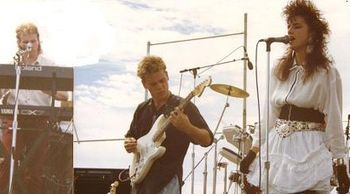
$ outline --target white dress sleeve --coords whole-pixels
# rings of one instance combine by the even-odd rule
[[[323,112],[325,115],[326,130],[325,128],[326,135],[325,142],[327,146],[330,150],[334,158],[344,158],[346,149],[345,144],[343,128],[341,118],[342,120],[342,84],[341,79],[339,73],[336,68],[332,67],[328,70],[327,78],[327,82],[325,87],[327,91],[325,95],[325,103],[323,108]]]

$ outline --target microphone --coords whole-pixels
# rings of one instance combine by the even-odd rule
[[[246,46],[243,46],[244,50],[244,54],[246,59],[248,62],[248,69],[251,70],[253,69],[253,65],[249,59],[247,51],[245,47]]]
[[[280,42],[286,44],[288,44],[290,40],[289,36],[287,35],[286,35],[282,37],[270,37],[266,39],[263,39],[259,40],[260,42],[263,41],[267,43]]]
[[[26,45],[26,51],[29,52],[32,50],[33,44],[30,42],[29,41]]]

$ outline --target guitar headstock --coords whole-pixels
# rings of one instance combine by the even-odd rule
[[[112,183],[111,186],[110,192],[107,194],[117,194],[116,191],[117,187],[119,186],[119,182],[117,181],[116,181]]]
[[[212,80],[210,76],[209,77],[209,78],[202,82],[198,85],[195,88],[192,92],[193,96],[197,96],[200,97],[204,91],[205,87],[210,86],[210,85],[212,82]]]

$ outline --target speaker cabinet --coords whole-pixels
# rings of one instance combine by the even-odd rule
[[[108,169],[86,168],[75,168],[74,171],[75,182],[74,186],[75,194],[107,194],[110,190],[112,182],[118,181],[119,185],[116,190],[116,194],[129,194],[131,189],[130,185],[130,181],[121,182],[118,177],[121,172],[121,178],[124,179],[128,176],[128,171],[125,169]]]

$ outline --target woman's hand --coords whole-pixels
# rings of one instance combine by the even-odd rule
[[[248,154],[246,155],[240,163],[240,171],[245,174],[248,174],[249,172],[249,168],[251,164],[254,160],[256,158],[256,154],[253,150],[249,150]]]
[[[335,167],[335,172],[338,180],[338,184],[339,184],[336,190],[341,194],[345,194],[349,192],[349,189],[350,183],[345,164],[336,164]]]

